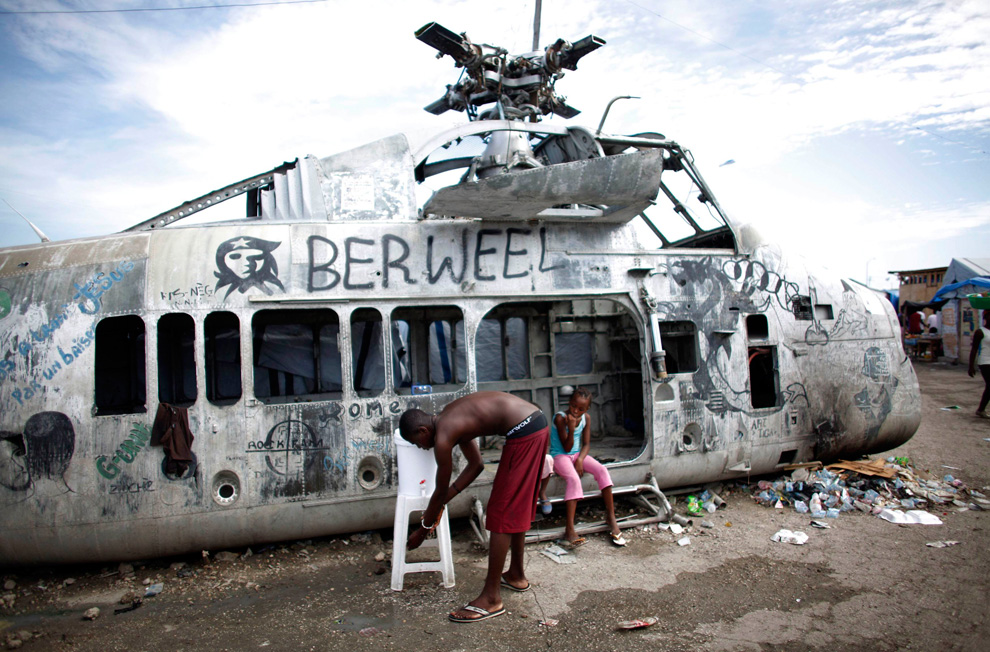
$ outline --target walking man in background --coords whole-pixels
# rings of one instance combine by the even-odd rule
[[[976,413],[976,417],[990,418],[986,411],[987,406],[990,401],[990,310],[983,310],[983,326],[975,331],[971,348],[968,374],[974,378],[977,365],[986,384]]]

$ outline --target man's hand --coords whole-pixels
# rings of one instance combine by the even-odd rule
[[[428,534],[429,531],[419,526],[409,537],[407,543],[407,549],[412,550],[418,548],[423,542]]]

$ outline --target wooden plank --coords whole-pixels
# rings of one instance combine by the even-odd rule
[[[876,476],[890,479],[896,475],[896,470],[886,466],[884,461],[879,458],[868,462],[843,460],[838,463],[829,465],[826,468],[831,471],[850,471],[864,475]]]

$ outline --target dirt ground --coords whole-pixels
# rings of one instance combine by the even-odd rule
[[[527,545],[526,566],[534,590],[503,595],[508,614],[486,622],[464,625],[449,623],[445,614],[477,596],[487,559],[464,520],[454,522],[455,588],[443,589],[438,572],[406,575],[404,592],[390,591],[390,532],[372,533],[270,546],[226,562],[195,557],[157,560],[126,567],[67,567],[0,570],[14,604],[0,607],[0,644],[27,650],[129,651],[156,650],[452,650],[712,650],[716,651],[799,650],[985,650],[990,633],[987,611],[990,589],[990,512],[947,508],[935,512],[945,524],[898,526],[861,512],[844,513],[826,530],[809,528],[809,515],[759,506],[748,493],[738,488],[726,493],[727,507],[710,516],[713,528],[702,528],[698,517],[687,533],[690,545],[677,545],[682,536],[654,527],[625,530],[629,547],[616,549],[599,533],[573,552],[575,564],[559,564],[540,553],[547,544]],[[965,367],[920,362],[917,368],[923,392],[923,423],[913,440],[886,455],[909,456],[914,466],[940,477],[950,473],[983,494],[990,489],[990,422],[973,417],[983,381],[966,377]],[[115,615],[124,594],[145,595],[146,583],[163,585],[161,594],[143,598],[139,608]],[[806,531],[811,539],[803,546],[771,542],[771,535],[781,528]],[[653,627],[628,631],[617,629],[617,622],[649,616],[660,619]],[[588,521],[601,517],[595,504],[582,506],[578,517]],[[934,549],[925,543],[953,539],[960,545]],[[84,611],[95,606],[102,612],[96,620],[83,620]],[[560,525],[553,517],[543,525]]]

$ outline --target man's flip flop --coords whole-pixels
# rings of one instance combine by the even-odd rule
[[[501,615],[505,613],[505,608],[503,607],[494,611],[488,611],[480,607],[468,604],[461,608],[459,611],[468,611],[479,614],[477,617],[466,618],[455,616],[453,612],[448,615],[449,621],[457,623],[467,623],[485,620]]]
[[[510,583],[503,577],[500,583],[501,588],[507,589],[516,592],[521,593],[526,592],[530,590],[530,586],[528,583],[525,587],[521,588],[515,586]]]
[[[585,537],[580,537],[573,541],[569,541],[565,539],[561,539],[557,541],[557,544],[564,548],[568,550],[572,550],[583,545],[586,541]]]
[[[612,543],[616,546],[622,547],[627,545],[627,540],[623,537],[621,533],[617,535],[610,533]]]

